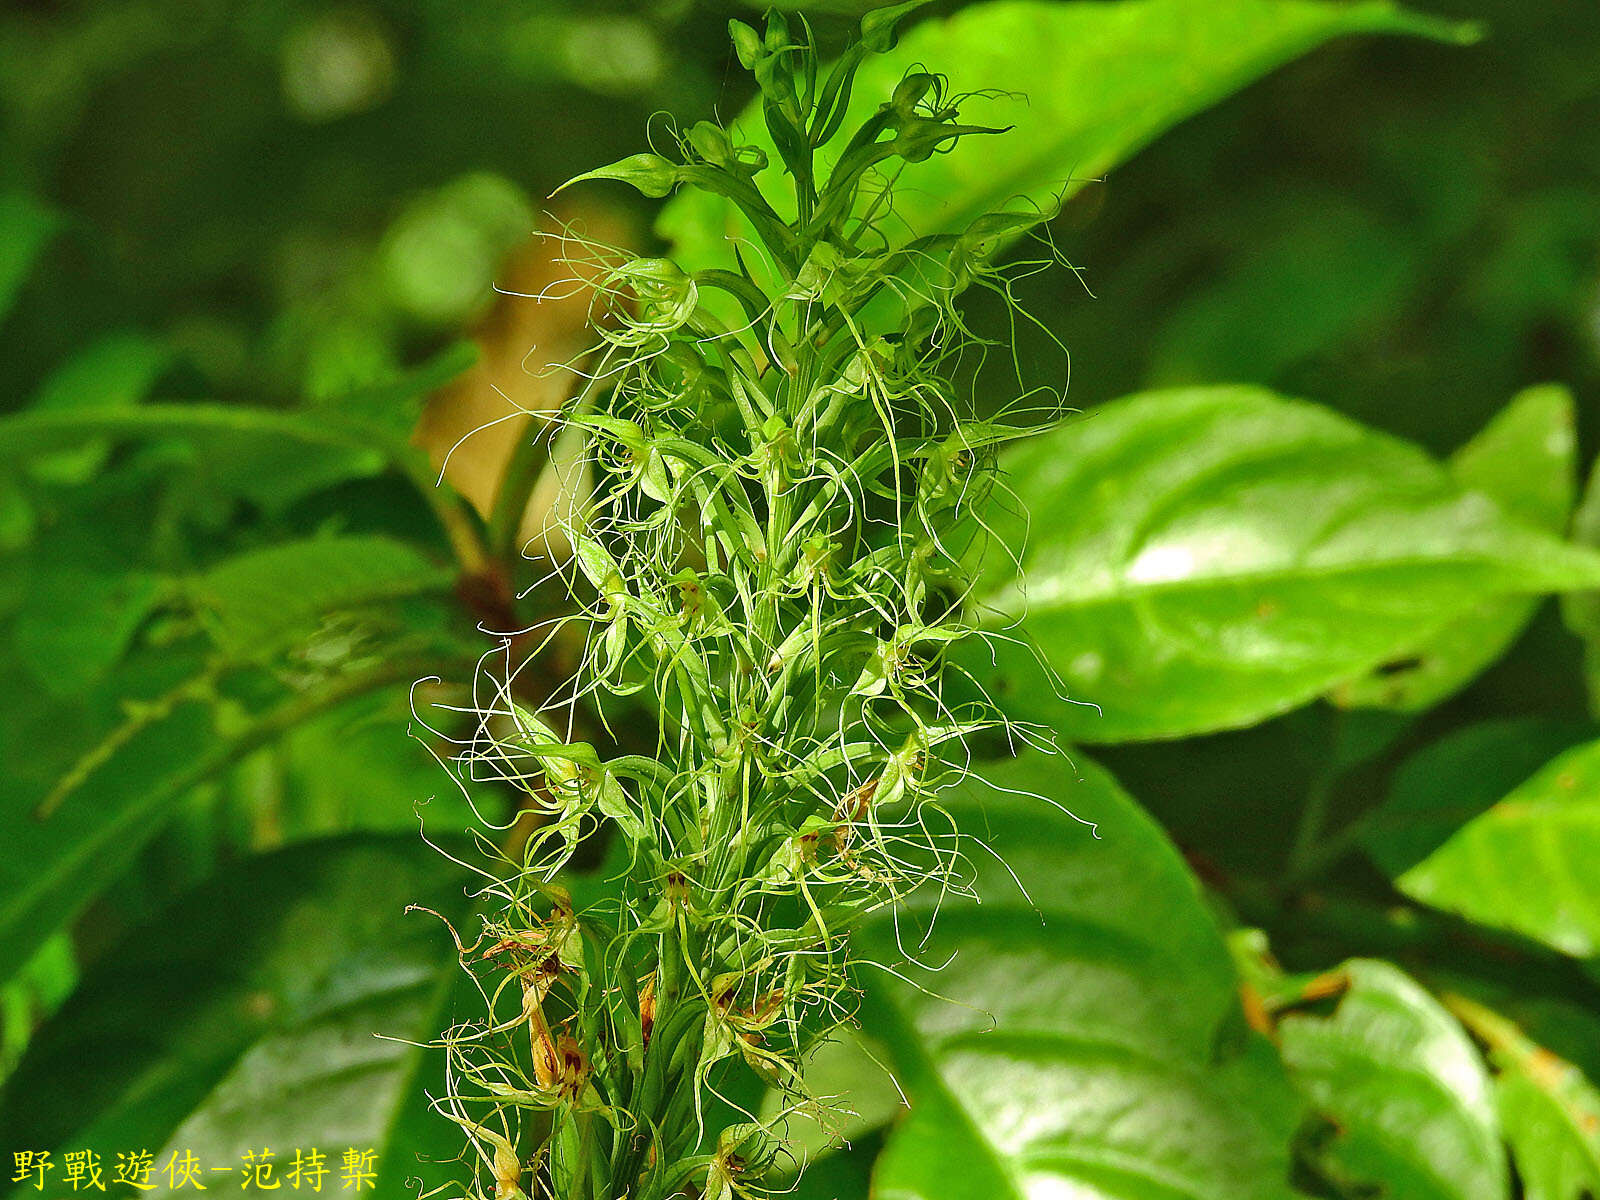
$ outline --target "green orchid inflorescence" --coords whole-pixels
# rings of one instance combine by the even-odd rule
[[[990,214],[960,232],[904,237],[892,201],[899,171],[965,139],[1004,131],[959,123],[960,98],[935,74],[911,72],[858,128],[845,132],[859,66],[891,45],[908,4],[868,14],[856,42],[828,67],[805,24],[770,15],[764,33],[732,23],[737,56],[757,81],[771,155],[704,121],[679,136],[674,157],[642,153],[580,178],[625,182],[651,198],[694,188],[732,206],[727,264],[698,270],[585,243],[586,278],[595,280],[597,347],[569,368],[584,381],[556,423],[586,439],[586,494],[561,521],[571,553],[558,571],[573,608],[518,650],[526,658],[563,639],[582,660],[570,684],[541,705],[520,700],[512,669],[484,685],[480,728],[455,765],[523,788],[537,828],[487,873],[494,914],[463,957],[489,1004],[489,1016],[449,1030],[450,1079],[438,1106],[467,1132],[475,1168],[471,1197],[588,1199],[750,1196],[788,1160],[781,1124],[755,1118],[762,1087],[829,1120],[799,1071],[808,1049],[855,1014],[862,967],[848,957],[851,928],[920,887],[963,887],[962,841],[938,794],[969,775],[971,739],[1016,734],[952,652],[976,635],[967,592],[984,544],[999,446],[1056,419],[1061,397],[1052,391],[979,410],[951,378],[986,345],[961,322],[953,301],[969,285],[990,287],[1012,311],[1013,268],[993,265],[996,246],[1039,221],[1039,212]],[[653,721],[653,748],[611,757],[571,733],[580,712],[605,732],[618,712]],[[588,836],[610,838],[600,894],[580,905],[554,880]]]

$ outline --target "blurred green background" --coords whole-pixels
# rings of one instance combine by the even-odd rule
[[[741,111],[750,96],[724,36],[740,5],[509,0],[343,4],[204,0],[32,1],[0,12],[0,388],[6,412],[177,401],[323,415],[384,431],[386,450],[290,437],[219,449],[200,436],[0,456],[0,808],[6,814],[0,946],[26,966],[0,980],[0,1073],[13,1069],[41,1024],[71,994],[91,1021],[39,1047],[41,1066],[13,1080],[2,1112],[31,1111],[29,1131],[82,1131],[94,1145],[133,1145],[153,1103],[186,1113],[264,1035],[223,1019],[267,987],[378,941],[399,957],[439,955],[436,932],[399,921],[403,901],[463,914],[460,880],[396,847],[415,838],[419,803],[438,837],[467,828],[467,807],[410,717],[416,678],[466,679],[522,568],[453,573],[428,481],[439,458],[499,386],[541,403],[522,361],[574,337],[582,315],[533,315],[533,302],[493,291],[534,292],[551,278],[534,232],[569,220],[614,241],[649,248],[651,209],[606,193],[549,208],[546,197],[567,177],[639,149],[646,129]],[[1182,125],[1070,201],[1049,232],[1082,276],[1057,271],[1028,281],[1025,301],[1072,352],[1070,402],[1084,408],[1148,386],[1248,381],[1321,402],[1447,455],[1528,384],[1563,381],[1579,399],[1579,462],[1593,459],[1600,427],[1600,10],[1590,5],[1446,0],[1428,11],[1483,22],[1487,37],[1469,49],[1416,39],[1347,39],[1325,46]],[[1505,660],[1426,716],[1345,716],[1323,704],[1245,732],[1105,750],[1100,756],[1206,872],[1270,877],[1333,746],[1366,740],[1381,750],[1331,789],[1334,813],[1370,807],[1412,750],[1487,717],[1517,719],[1508,742],[1533,763],[1592,732],[1580,649],[1547,602]],[[340,604],[291,586],[272,549],[332,537],[344,549],[316,576]],[[364,1069],[407,1096],[427,1067],[352,1053],[352,1090],[323,1095],[324,1113],[351,1104]],[[167,1072],[181,1012],[213,1015],[225,1045]],[[462,360],[438,356],[475,337],[481,366],[431,410],[408,460],[424,396]],[[1294,932],[1279,954],[1312,963],[1355,950],[1345,931]],[[419,1030],[450,1007],[426,980],[362,1002],[422,1013]],[[46,1095],[54,1071],[87,1055],[110,1068],[72,1092]],[[1024,370],[1058,377],[1059,352],[1024,333]],[[471,499],[498,465],[465,453],[454,482]],[[852,4],[808,8],[825,40],[843,38]],[[200,987],[183,982],[198,960],[252,963]],[[490,551],[516,545],[519,513],[493,515]],[[1381,901],[1387,885],[1357,861],[1342,882]],[[90,847],[58,870],[53,845],[91,827]],[[381,1136],[424,1117],[398,1100]],[[354,837],[294,856],[294,846],[332,833]],[[1001,317],[975,298],[977,327]],[[311,627],[285,629],[305,601]]]

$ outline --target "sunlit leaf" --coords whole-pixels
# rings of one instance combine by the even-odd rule
[[[1436,850],[1397,879],[1399,888],[1414,899],[1461,915],[1479,923],[1520,933],[1574,956],[1588,958],[1600,953],[1600,876],[1593,867],[1600,850],[1600,742],[1590,742],[1563,753],[1455,833]]]
[[[1339,969],[1346,985],[1331,1016],[1291,1012],[1277,1026],[1285,1063],[1317,1112],[1331,1124],[1308,1149],[1316,1168],[1349,1195],[1372,1189],[1417,1200],[1473,1200],[1506,1195],[1507,1172],[1489,1079],[1478,1055],[1457,1022],[1422,987],[1392,965],[1374,960],[1352,960]]]
[[[1243,1027],[1232,962],[1192,875],[1158,829],[1101,769],[1039,755],[987,770],[1003,791],[971,786],[950,809],[964,829],[991,849],[969,847],[982,904],[945,897],[927,945],[920,940],[938,900],[930,895],[895,922],[883,919],[857,941],[863,955],[905,971],[909,984],[874,972],[870,1028],[887,1042],[913,1109],[892,1134],[875,1173],[875,1195],[898,1200],[997,1200],[1065,1196],[1127,1200],[1181,1196],[1290,1197],[1288,1143],[1297,1119],[1296,1104],[1270,1046]],[[908,953],[925,966],[902,965]]]
[[[1465,491],[1419,450],[1325,410],[1246,386],[1146,393],[1109,404],[1013,450],[1001,460],[1028,520],[1003,531],[1006,542],[1023,547],[1019,578],[1001,554],[991,555],[990,626],[1000,638],[1032,638],[1061,677],[1067,699],[1054,701],[1027,649],[1000,639],[998,679],[1014,712],[1047,720],[1072,739],[1103,741],[1176,736],[1245,725],[1296,706],[1348,679],[1394,662],[1408,647],[1494,598],[1591,586],[1600,573],[1600,556],[1511,519],[1480,493]]]
[[[1512,1021],[1474,1001],[1456,996],[1446,998],[1455,1014],[1488,1048],[1491,1062],[1496,1070],[1495,1091],[1502,1130],[1512,1151],[1525,1200],[1580,1200],[1600,1194],[1600,1094],[1578,1068],[1533,1041]]]
[[[1523,391],[1482,431],[1452,456],[1447,469],[1462,487],[1484,492],[1515,518],[1557,534],[1564,531],[1575,497],[1575,415],[1572,395],[1564,387],[1542,386]],[[1515,598],[1489,601],[1480,610],[1453,623],[1406,655],[1405,668],[1362,678],[1341,686],[1332,698],[1346,706],[1381,706],[1413,711],[1429,707],[1457,691],[1502,654],[1528,623],[1538,603],[1537,599]]]

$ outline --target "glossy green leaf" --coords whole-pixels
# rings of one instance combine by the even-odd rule
[[[1525,390],[1449,460],[1448,469],[1460,486],[1485,493],[1515,518],[1557,534],[1563,533],[1576,498],[1576,441],[1574,401],[1567,388],[1546,385]],[[1491,600],[1408,652],[1402,668],[1370,675],[1341,686],[1332,699],[1346,706],[1379,706],[1414,711],[1432,706],[1458,690],[1499,657],[1517,637],[1532,616],[1539,600],[1519,597]]]
[[[1346,1194],[1384,1194],[1416,1200],[1477,1200],[1507,1195],[1507,1170],[1488,1076],[1474,1047],[1453,1017],[1419,985],[1389,963],[1354,959],[1340,968],[1347,984],[1331,1016],[1291,1013],[1277,1024],[1283,1058],[1316,1111],[1332,1125],[1308,1149],[1314,1166]]]
[[[846,128],[854,128],[885,100],[907,70],[933,64],[949,72],[952,89],[963,95],[962,118],[972,124],[1014,127],[1004,138],[974,138],[905,170],[896,198],[896,224],[904,237],[963,230],[977,217],[1001,207],[1050,215],[1061,200],[1116,165],[1170,127],[1330,38],[1356,33],[1408,33],[1447,38],[1466,37],[1464,27],[1416,16],[1382,0],[1345,5],[1294,0],[1226,0],[1199,6],[1187,0],[1124,0],[1118,3],[1053,4],[1032,0],[1003,0],[962,9],[948,18],[924,22],[908,32],[894,51],[868,59],[858,73]],[[729,255],[723,238],[740,230],[727,201],[697,193],[676,198],[664,211],[659,226],[681,261],[697,267],[720,262]],[[755,108],[737,122],[738,136],[770,148]]]
[[[31,197],[15,193],[0,195],[0,321],[9,313],[34,264],[63,224],[63,218]]]
[[[1460,827],[1489,808],[1557,754],[1594,736],[1594,727],[1581,722],[1529,717],[1489,721],[1457,730],[1415,753],[1394,772],[1385,801],[1363,821],[1362,845],[1373,862],[1393,879],[1435,851]]]
[[[246,658],[278,647],[286,638],[314,630],[319,620],[330,612],[447,587],[453,576],[407,544],[380,535],[348,535],[278,543],[225,560],[191,583],[190,590],[220,648],[231,656]]]
[[[1103,771],[1087,763],[1033,756],[986,770],[998,789],[970,786],[949,806],[961,828],[984,844],[967,847],[982,902],[946,897],[926,946],[920,939],[938,901],[924,896],[894,923],[886,919],[865,929],[857,942],[863,958],[894,965],[911,955],[923,965],[900,966],[909,983],[873,973],[868,1025],[887,1042],[913,1109],[893,1133],[876,1170],[874,1194],[888,1199],[964,1200],[1219,1197],[1241,1200],[1290,1196],[1288,1148],[1298,1108],[1271,1047],[1243,1027],[1233,964],[1193,877],[1164,835]]]
[[[1576,419],[1574,398],[1567,387],[1543,384],[1521,391],[1496,417],[1453,455],[1447,466],[1460,485],[1486,493],[1511,515],[1530,524],[1557,531],[1565,527],[1576,499]]]
[[[1071,739],[1096,741],[1170,737],[1242,726],[1304,703],[1340,682],[1365,674],[1493,598],[1591,586],[1600,575],[1600,556],[1512,519],[1480,493],[1465,491],[1420,450],[1315,406],[1239,385],[1148,393],[1113,402],[1013,450],[1001,461],[1031,527],[1002,530],[1003,541],[1023,546],[1020,578],[998,552],[990,558],[989,625],[997,633],[998,679],[1013,713],[1047,720]],[[1066,699],[1052,697],[1028,648],[1006,639],[1032,639],[1063,681]]]
[[[450,935],[433,917],[403,911],[409,903],[425,904],[464,927],[468,907],[461,872],[441,854],[409,837],[333,840],[296,846],[237,865],[128,937],[98,962],[57,1017],[40,1031],[0,1098],[0,1123],[11,1145],[62,1149],[89,1147],[101,1152],[148,1150],[155,1154],[157,1191],[168,1191],[159,1171],[173,1152],[190,1151],[207,1166],[207,1186],[239,1191],[241,1154],[270,1146],[277,1154],[280,1180],[294,1148],[324,1150],[332,1173],[324,1188],[339,1193],[343,1150],[354,1147],[378,1153],[377,1197],[415,1196],[405,1179],[420,1174],[415,1157],[435,1123],[446,1154],[454,1140],[445,1120],[424,1121],[422,1085],[434,1086],[438,1067],[424,1051],[391,1038],[427,1041],[446,1023],[456,957]],[[210,1174],[211,1165],[230,1167],[230,1174]]]
[[[1531,1039],[1511,1020],[1475,1001],[1458,996],[1446,997],[1451,1009],[1486,1047],[1496,1072],[1495,1093],[1503,1133],[1511,1148],[1525,1200],[1586,1200],[1600,1194],[1600,1094],[1579,1069]]]
[[[1600,1195],[1600,1092],[1570,1065],[1548,1055],[1502,1073],[1495,1082],[1501,1124],[1512,1149],[1527,1200],[1575,1200]]]
[[[1396,885],[1411,898],[1486,925],[1518,932],[1573,956],[1587,958],[1600,954],[1600,875],[1594,868],[1600,849],[1600,742],[1590,742],[1563,753],[1455,833],[1434,852],[1400,876]]]

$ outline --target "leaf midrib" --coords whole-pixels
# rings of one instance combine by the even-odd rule
[[[1115,578],[1126,585],[1114,591],[1070,591],[1054,593],[1043,599],[1025,594],[1015,581],[1005,584],[978,602],[984,610],[1010,618],[1062,610],[1074,610],[1127,604],[1137,599],[1187,591],[1199,593],[1244,585],[1270,584],[1275,581],[1317,581],[1335,577],[1374,575],[1400,569],[1431,569],[1442,572],[1463,569],[1507,570],[1506,561],[1485,555],[1455,556],[1411,556],[1395,558],[1361,558],[1320,566],[1298,565],[1288,569],[1258,569],[1156,581],[1128,581],[1123,573]],[[1492,597],[1540,594],[1557,588],[1529,587],[1498,589],[1469,601],[1473,605]],[[1577,590],[1586,586],[1600,587],[1600,560],[1583,555],[1594,576],[1592,584],[1574,582],[1561,590]],[[1017,596],[1026,602],[1021,611],[1007,606]]]

